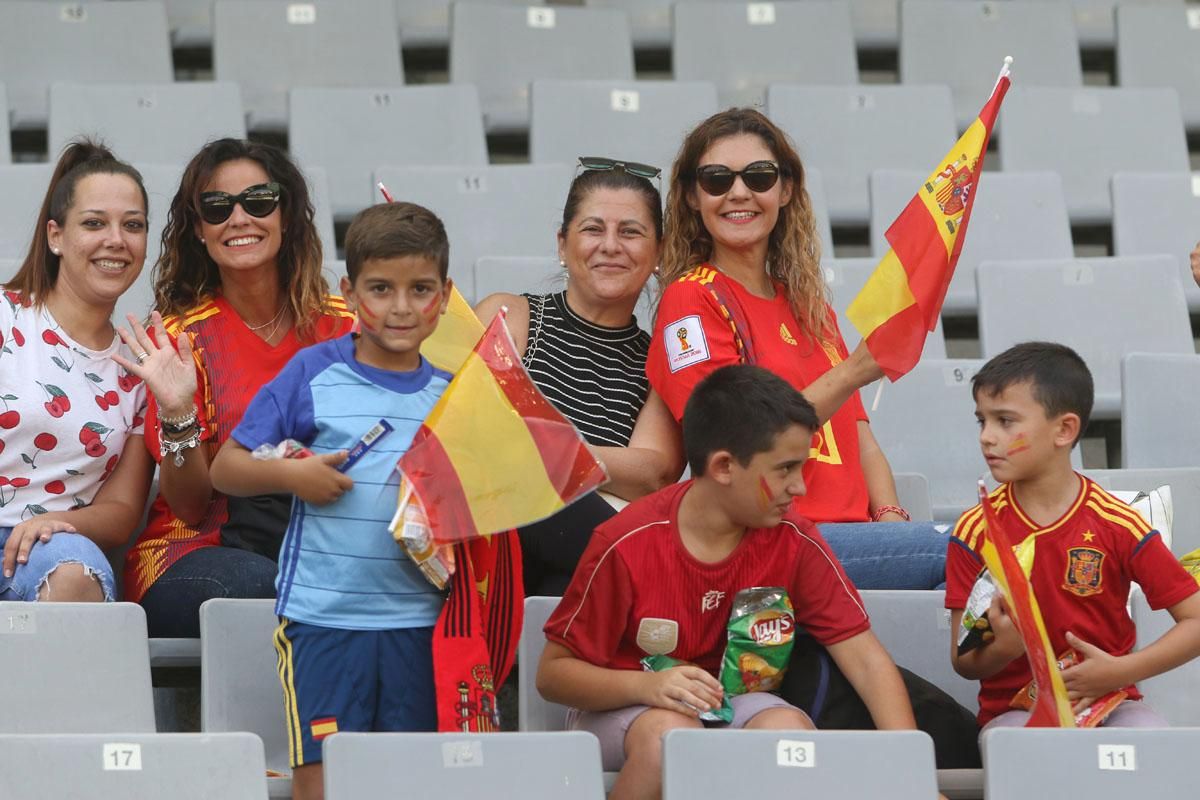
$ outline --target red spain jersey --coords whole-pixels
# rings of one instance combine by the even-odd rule
[[[792,601],[796,623],[824,645],[834,644],[869,629],[869,620],[858,593],[812,523],[790,510],[778,527],[748,530],[730,556],[717,563],[700,562],[687,551],[680,539],[677,522],[679,505],[693,481],[672,485],[633,503],[596,529],[563,599],[544,628],[548,640],[562,644],[581,660],[612,669],[640,669],[640,659],[649,654],[663,654],[696,664],[716,675],[723,655],[731,603],[740,589],[763,586],[785,587]]]
[[[1151,529],[1139,513],[1085,477],[1080,475],[1080,492],[1074,504],[1060,519],[1045,528],[1036,524],[1021,509],[1009,483],[1002,485],[990,495],[998,520],[1014,536],[1019,533],[1032,538],[1034,552],[1031,583],[1043,617],[1054,654],[1070,649],[1064,634],[1069,631],[1112,655],[1125,655],[1134,649],[1136,632],[1126,607],[1132,581],[1140,585],[1152,609],[1173,607],[1200,589],[1195,580],[1184,570],[1156,530]],[[948,544],[945,607],[961,611],[983,565],[981,546],[987,531],[982,508],[977,505],[961,517]],[[981,680],[978,721],[981,725],[1008,709],[1012,696],[1033,678],[1024,654],[991,678]],[[1126,688],[1132,700],[1141,698],[1135,687]]]
[[[835,338],[821,343],[804,336],[785,295],[783,285],[776,283],[774,299],[759,298],[709,265],[701,265],[665,289],[659,305],[646,368],[649,380],[679,422],[694,387],[712,371],[729,364],[750,363],[766,368],[801,391],[849,354],[834,321]],[[859,452],[858,422],[868,420],[857,391],[816,434],[803,474],[808,493],[794,501],[797,513],[816,522],[856,522],[869,520],[869,499]]]
[[[163,322],[172,340],[183,332],[191,337],[198,385],[195,401],[208,450],[209,463],[241,419],[247,405],[260,388],[276,376],[297,351],[314,342],[300,342],[294,328],[273,347],[251,331],[222,294],[217,294],[181,316],[167,317]],[[126,553],[124,588],[126,599],[137,603],[154,582],[182,556],[201,547],[220,545],[220,530],[227,518],[227,497],[215,491],[206,516],[197,526],[190,526],[174,515],[161,494],[153,502],[146,527],[133,547]],[[341,297],[330,296],[331,313],[316,321],[315,341],[337,337],[349,331],[354,320]],[[159,462],[158,411],[153,395],[149,393],[144,442],[153,458]]]

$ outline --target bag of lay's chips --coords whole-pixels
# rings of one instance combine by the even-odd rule
[[[1081,728],[1087,728],[1099,726],[1129,695],[1123,690],[1116,690],[1099,698],[1093,703],[1074,715],[1075,726]],[[1031,680],[1010,701],[1010,708],[1022,710],[1030,710],[1035,706],[1037,695],[1037,684]],[[1057,668],[1061,671],[1080,662],[1080,658],[1075,650],[1070,649],[1056,658]]]
[[[719,678],[727,697],[755,691],[774,691],[779,689],[788,665],[795,634],[795,625],[793,608],[786,590],[780,587],[755,587],[739,591],[734,597],[727,629],[727,643]]]
[[[658,654],[643,657],[640,663],[645,671],[659,672],[689,663],[665,655]],[[700,721],[723,722],[727,723],[733,720],[734,713],[729,701],[729,695],[725,693],[722,697],[721,705],[719,708],[701,712],[699,716]]]
[[[1200,547],[1186,554],[1180,558],[1180,562],[1186,571],[1193,576],[1196,581],[1200,584]]]

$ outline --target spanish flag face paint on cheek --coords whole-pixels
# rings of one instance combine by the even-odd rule
[[[772,498],[773,493],[764,477],[759,475],[759,502],[762,509],[767,511],[773,504]]]
[[[1006,456],[1010,457],[1014,455],[1031,449],[1031,445],[1023,432],[1017,436],[1012,446],[1006,453]]]

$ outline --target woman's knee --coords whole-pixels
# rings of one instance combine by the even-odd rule
[[[61,563],[45,576],[38,589],[37,598],[38,602],[101,602],[108,599],[104,585],[95,570],[79,562]]]

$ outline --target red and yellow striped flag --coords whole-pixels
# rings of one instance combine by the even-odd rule
[[[1066,690],[1033,589],[1014,549],[1016,544],[998,521],[981,480],[979,491],[986,527],[986,534],[981,550],[986,566],[1007,600],[1009,613],[1021,634],[1037,691],[1027,727],[1076,727]]]
[[[891,247],[846,312],[886,376],[894,382],[917,364],[928,333],[936,327],[951,277],[961,251],[991,130],[1010,82],[1007,59],[993,92],[980,114],[921,187],[885,233]]]
[[[492,320],[419,430],[409,450],[400,459],[398,467],[424,509],[436,544],[461,541],[520,527],[549,516],[607,480],[603,469],[573,425],[541,394],[522,365],[501,313]]]

